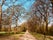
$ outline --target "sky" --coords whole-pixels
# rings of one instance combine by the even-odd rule
[[[36,0],[23,0],[11,1],[13,0],[9,1],[11,0],[6,0],[5,3],[4,5],[3,3],[2,10],[4,10],[13,5],[13,1],[14,3],[14,5],[22,5],[22,8],[23,6],[26,10],[30,10],[29,9],[35,1]],[[0,2],[1,4],[1,0]]]
[[[32,6],[35,1],[36,0],[6,0],[2,7],[2,11],[5,11],[7,8],[12,6],[13,5],[22,5],[23,9],[24,7],[26,11],[30,11],[31,6]],[[25,18],[20,17],[18,21],[18,23],[19,25],[26,21],[28,18],[25,19]],[[0,0],[0,4],[2,4],[2,0]],[[11,25],[14,26],[16,25]]]
[[[34,4],[35,0],[15,0],[17,1],[13,0],[6,0],[5,3],[4,5],[3,3],[2,10],[3,11],[7,9],[7,8],[12,6],[13,5],[22,5],[23,9],[24,7],[26,11],[30,11],[31,6]],[[26,21],[26,19],[27,19],[29,18],[23,19],[25,18],[20,17],[18,21],[18,24],[20,24]],[[2,0],[0,0],[0,4],[2,4]],[[53,22],[50,23],[50,24],[51,25]],[[53,20],[53,19],[51,20],[52,22]]]

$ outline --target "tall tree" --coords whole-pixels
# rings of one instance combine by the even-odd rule
[[[1,32],[2,25],[1,20],[2,22],[2,5],[4,4],[5,0],[0,0],[1,4],[0,2],[0,30]]]
[[[44,24],[46,24],[46,34],[48,31],[48,19],[50,14],[52,14],[50,10],[52,9],[49,9],[53,6],[49,5],[52,3],[48,0],[37,0],[34,5],[35,13],[35,15],[39,16],[39,17],[41,20],[41,25],[43,21]]]
[[[52,8],[51,1],[49,0],[36,0],[35,4],[34,2],[35,15],[39,16],[40,20],[41,20],[40,23],[40,28],[42,24],[46,24],[43,26],[46,27],[46,32],[44,29],[44,35],[47,34],[48,32],[48,24],[50,23],[48,19],[50,17],[51,17],[52,12]],[[44,40],[45,40],[45,36],[44,36]]]
[[[1,8],[1,4],[0,6],[0,32],[1,30],[1,17],[2,19],[1,15],[1,11],[2,13]]]

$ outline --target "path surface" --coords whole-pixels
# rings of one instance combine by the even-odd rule
[[[23,36],[18,39],[19,40],[38,40],[34,38],[36,37],[34,37],[27,31],[26,32]]]
[[[35,37],[34,37],[27,31],[26,30],[25,34],[17,34],[10,36],[3,36],[1,37],[0,35],[0,40],[36,40]]]

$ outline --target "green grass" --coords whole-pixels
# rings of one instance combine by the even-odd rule
[[[45,40],[43,39],[48,40],[53,40],[53,37],[52,39],[49,35],[49,37],[46,35],[45,39],[43,34],[36,33],[32,33],[31,31],[31,33],[36,39],[37,37],[37,40]]]
[[[16,33],[13,32],[0,32],[0,36],[12,35]],[[24,34],[26,32],[18,32],[15,34]]]
[[[5,35],[8,33],[6,32],[0,32],[0,36]]]
[[[26,32],[16,32],[16,34],[24,34]]]
[[[4,40],[8,38],[8,36],[10,40],[11,38],[11,37],[16,40],[18,40],[20,36],[21,38],[25,32],[20,32],[16,34],[13,33],[15,32],[10,32],[10,34],[6,32],[0,32],[0,36],[1,34],[0,39],[0,40]],[[6,35],[7,34],[9,35]]]

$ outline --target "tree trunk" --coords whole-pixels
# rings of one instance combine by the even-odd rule
[[[1,31],[2,26],[1,28],[2,25],[1,25],[2,13],[2,9],[1,8],[2,8],[0,4],[0,31]]]
[[[46,35],[48,32],[48,23],[46,21]]]
[[[49,16],[47,12],[46,15],[46,22],[45,20],[46,24],[46,35],[48,32],[48,16]]]

